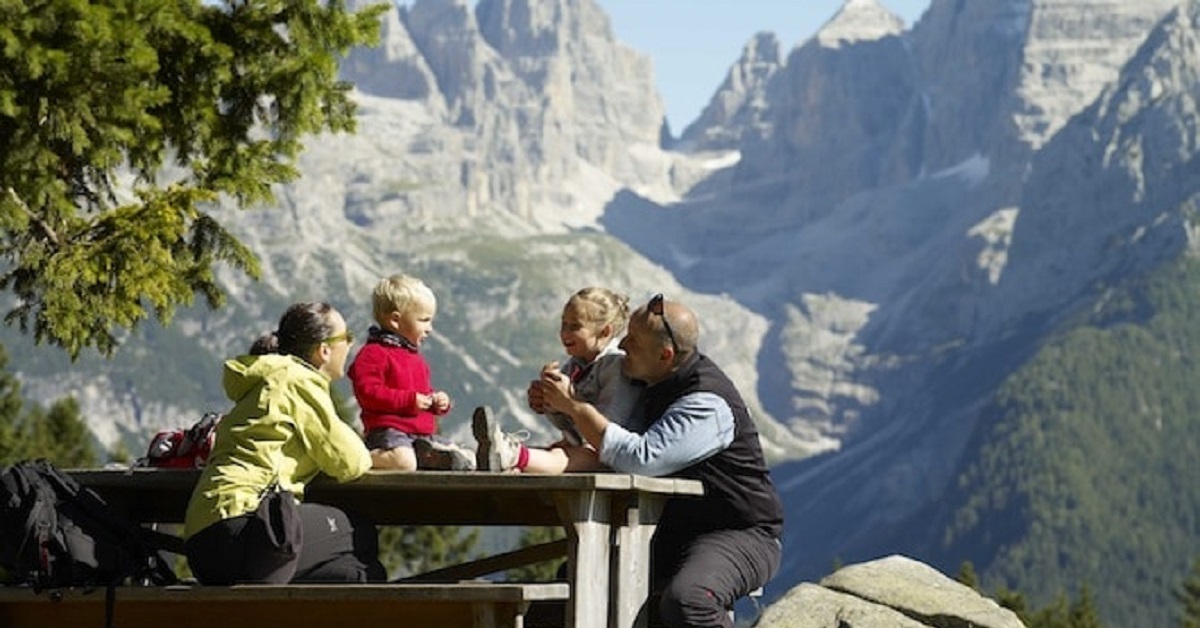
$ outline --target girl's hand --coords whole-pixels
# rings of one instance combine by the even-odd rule
[[[527,391],[527,402],[530,409],[537,414],[544,414],[546,410],[542,388],[540,380],[535,380],[530,381]]]
[[[559,362],[549,362],[543,366],[539,374],[539,378],[531,381],[527,389],[527,403],[532,411],[539,414],[544,414],[547,409],[544,399],[540,378],[545,376],[549,372],[558,372],[559,368]]]
[[[541,378],[536,384],[540,387],[544,406],[547,409],[562,413],[569,414],[569,410],[574,400],[573,396],[574,390],[569,378],[557,370],[548,371],[544,370]]]

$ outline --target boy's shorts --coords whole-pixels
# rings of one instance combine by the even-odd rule
[[[394,428],[379,428],[367,432],[365,436],[365,443],[368,449],[389,450],[404,447],[412,448],[415,440],[425,440],[440,444],[452,444],[449,440],[437,435],[425,435],[405,433]]]
[[[464,448],[443,437],[436,435],[425,435],[404,433],[393,428],[380,428],[366,432],[365,443],[369,450],[389,450],[404,447],[414,450],[418,468],[436,470],[475,470],[477,465],[475,452]]]

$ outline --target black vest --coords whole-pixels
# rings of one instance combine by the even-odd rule
[[[692,353],[669,378],[646,389],[642,399],[646,420],[651,423],[663,414],[671,404],[686,395],[701,392],[711,393],[723,398],[732,411],[735,427],[732,443],[726,448],[705,459],[674,473],[672,477],[698,479],[704,484],[705,494],[702,498],[675,497],[667,503],[658,527],[660,534],[689,536],[722,529],[742,529],[758,527],[778,538],[783,527],[783,511],[781,501],[769,475],[762,452],[757,430],[738,391],[721,369],[703,354]]]

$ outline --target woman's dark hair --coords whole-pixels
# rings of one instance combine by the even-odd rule
[[[329,322],[334,309],[330,304],[323,302],[302,302],[291,305],[280,318],[277,329],[258,338],[250,348],[250,355],[261,355],[274,353],[294,356],[307,360],[315,347],[333,334],[333,325]]]

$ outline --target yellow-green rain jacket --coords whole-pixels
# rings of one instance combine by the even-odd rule
[[[301,359],[292,356],[272,355],[244,356],[226,361],[223,381],[226,394],[235,404],[219,423],[213,451],[189,502],[184,529],[185,538],[220,520],[242,515],[257,508],[262,493],[277,476],[281,487],[302,498],[306,483],[321,471],[341,482],[358,478],[371,467],[371,457],[359,434],[338,417],[330,393],[330,382],[325,375]]]

